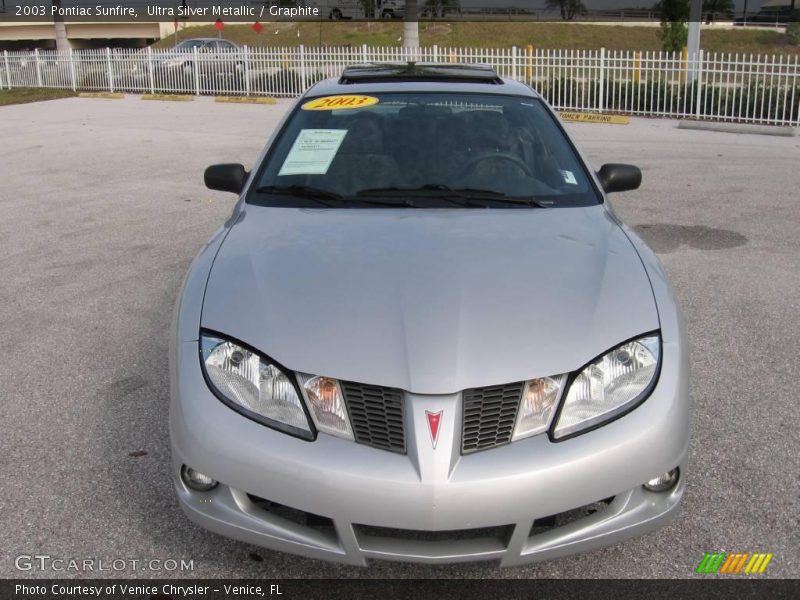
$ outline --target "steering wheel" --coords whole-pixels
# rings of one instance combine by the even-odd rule
[[[504,160],[512,163],[523,171],[528,177],[534,177],[528,165],[515,155],[508,153],[484,153],[468,161],[459,172],[457,176],[459,178],[467,176],[474,168],[478,164],[490,160]]]

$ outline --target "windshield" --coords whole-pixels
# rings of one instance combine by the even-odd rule
[[[424,93],[379,93],[367,95],[330,96],[305,100],[288,121],[262,167],[248,202],[273,206],[365,205],[429,207],[457,204],[464,207],[557,206],[585,206],[601,202],[582,165],[556,121],[538,99],[484,94]]]
[[[177,44],[175,47],[176,50],[191,50],[195,47],[199,47],[203,46],[206,42],[205,40],[193,40],[184,40]]]

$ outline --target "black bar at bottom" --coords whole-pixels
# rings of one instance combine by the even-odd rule
[[[70,579],[53,580],[15,579],[0,580],[0,599],[5,600],[85,600],[98,598],[116,600],[254,600],[262,598],[277,600],[352,600],[364,598],[378,600],[402,599],[407,600],[472,600],[525,600],[581,598],[592,600],[637,598],[674,600],[679,599],[735,598],[739,600],[800,597],[800,580],[745,579],[699,576],[695,579],[681,580],[475,580],[449,579],[405,580],[368,579],[306,580],[279,579],[247,580],[178,579],[174,580]]]

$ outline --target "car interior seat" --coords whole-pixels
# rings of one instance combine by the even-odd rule
[[[399,165],[386,149],[383,119],[378,115],[366,112],[361,112],[343,122],[347,133],[328,171],[328,178],[332,187],[344,194],[352,194],[360,190],[379,187],[391,187],[399,184],[400,170]]]

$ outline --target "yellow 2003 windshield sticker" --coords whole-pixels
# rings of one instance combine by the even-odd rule
[[[360,95],[340,95],[320,98],[307,102],[300,107],[304,110],[336,110],[361,108],[371,106],[378,103],[379,99],[375,97]]]

